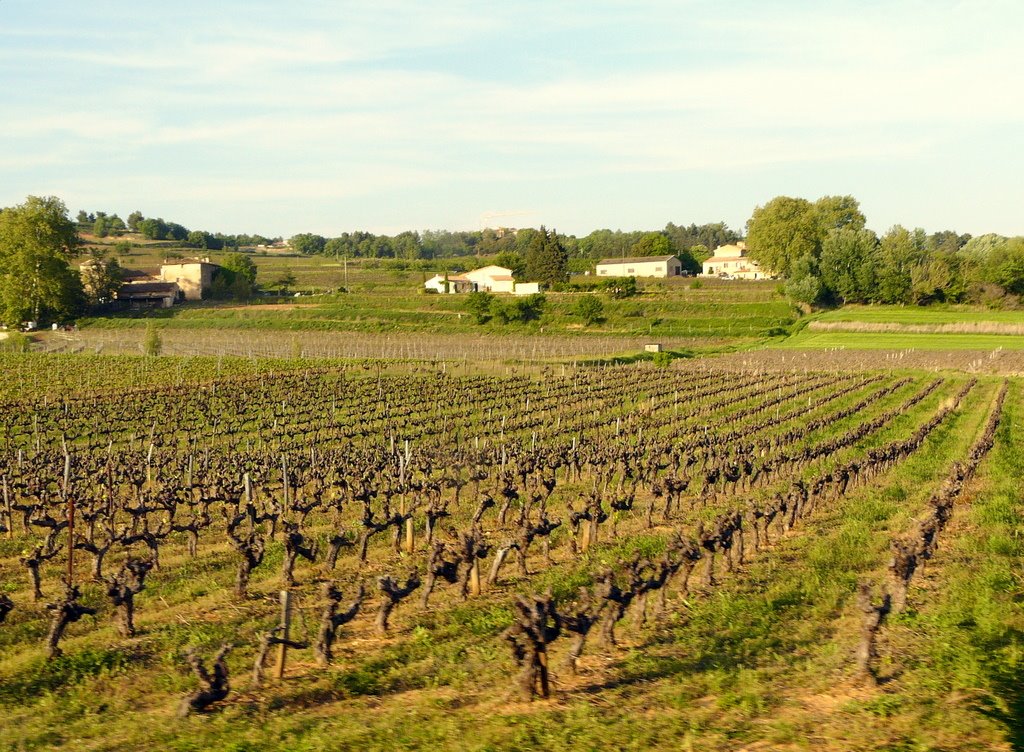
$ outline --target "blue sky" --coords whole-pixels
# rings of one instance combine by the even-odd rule
[[[211,1],[144,2],[0,0],[0,206],[20,203],[28,194],[61,196],[72,210],[140,211],[194,228],[288,236],[305,230],[333,236],[343,231],[545,225],[580,235],[597,228],[654,229],[673,223],[725,221],[741,230],[754,207],[778,195],[852,194],[860,200],[870,226],[881,232],[893,224],[979,233],[1024,234],[1024,4],[1016,0],[848,2],[659,2],[460,2]]]

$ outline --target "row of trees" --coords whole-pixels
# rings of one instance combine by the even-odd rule
[[[805,304],[844,303],[928,304],[938,302],[998,303],[1003,296],[1024,294],[1024,237],[1009,238],[991,234],[976,237],[947,230],[930,234],[921,229],[909,230],[896,224],[880,237],[867,227],[858,202],[851,196],[826,196],[812,202],[805,199],[780,196],[756,208],[748,224],[747,244],[752,258],[785,279],[785,290],[790,297]]]
[[[134,211],[123,221],[116,213],[110,214],[101,211],[91,212],[80,210],[76,216],[77,231],[91,234],[101,238],[121,236],[128,232],[139,233],[146,239],[175,241],[192,248],[214,250],[249,247],[272,244],[281,240],[280,238],[268,238],[261,235],[212,233],[202,230],[191,230],[176,222],[166,221],[162,218],[146,218],[139,209]]]
[[[550,235],[543,229],[524,228],[519,230],[446,231],[404,232],[391,236],[362,232],[344,233],[337,237],[329,238],[315,234],[303,233],[293,236],[288,243],[294,251],[307,255],[324,255],[342,258],[440,259],[466,256],[511,254],[525,257],[539,235]],[[571,235],[555,234],[569,260],[585,260],[588,264],[595,260],[612,257],[677,255],[689,270],[698,271],[701,263],[717,246],[738,241],[741,236],[723,223],[683,226],[670,223],[661,231],[631,231],[599,229],[581,238]]]

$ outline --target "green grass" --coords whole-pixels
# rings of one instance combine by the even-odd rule
[[[987,334],[950,334],[873,332],[869,333],[838,331],[817,332],[805,329],[794,336],[774,342],[770,346],[774,348],[799,349],[905,350],[910,349],[938,351],[963,350],[991,351],[1001,348],[1008,350],[1024,350],[1024,336]]]
[[[848,305],[841,308],[816,315],[815,319],[824,322],[851,322],[913,324],[925,325],[932,324],[954,324],[978,322],[990,322],[1024,324],[1024,311],[995,310],[973,306],[874,306]]]

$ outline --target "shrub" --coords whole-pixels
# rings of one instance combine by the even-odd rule
[[[526,323],[539,319],[543,313],[546,300],[541,293],[503,302],[493,298],[491,303],[490,310],[491,315],[502,324],[517,323]]]
[[[574,308],[574,314],[581,317],[587,326],[600,322],[603,318],[604,307],[599,298],[592,294],[584,294],[577,299]]]
[[[620,277],[606,280],[600,287],[613,298],[622,299],[632,297],[640,293],[635,277]]]
[[[146,327],[146,332],[143,344],[145,354],[148,356],[160,356],[162,348],[162,340],[156,327],[151,322]]]
[[[20,332],[12,331],[7,333],[7,337],[0,341],[0,352],[5,352],[26,353],[30,351],[31,339],[27,336]]]
[[[492,313],[492,309],[496,301],[493,295],[485,292],[472,292],[467,295],[466,302],[466,310],[473,316],[474,320],[477,324],[483,324],[490,320]]]

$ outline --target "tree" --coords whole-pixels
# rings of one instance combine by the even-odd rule
[[[246,279],[250,285],[255,285],[257,274],[257,267],[249,254],[239,253],[231,253],[226,255],[221,263],[221,267],[231,272],[237,277],[241,277]],[[294,284],[294,279],[292,279],[290,284]]]
[[[820,301],[825,291],[818,275],[817,263],[813,255],[808,253],[795,260],[791,265],[789,277],[785,287],[785,294],[797,302],[809,305],[814,305]]]
[[[138,232],[148,239],[157,240],[162,240],[168,238],[168,227],[165,221],[159,218],[147,218],[138,221],[136,225]]]
[[[817,256],[818,220],[812,204],[807,199],[778,196],[765,205],[756,207],[748,223],[747,244],[751,257],[771,272],[788,277],[797,258]]]
[[[123,270],[115,258],[107,258],[103,250],[91,250],[88,259],[82,264],[80,273],[83,287],[87,301],[92,305],[100,305],[111,301],[123,282]]]
[[[139,210],[135,210],[127,217],[127,227],[134,232],[138,230],[138,225],[144,218],[143,214]]]
[[[785,277],[790,277],[796,260],[808,257],[816,262],[820,255],[823,244],[830,231],[844,229],[860,230],[864,228],[866,218],[860,211],[858,202],[851,196],[825,196],[812,203],[805,199],[780,196],[771,200],[763,207],[757,207],[748,223],[747,245],[751,256],[766,268]]]
[[[989,274],[991,280],[1002,287],[1008,292],[1018,295],[1024,295],[1024,237],[1016,237],[1007,240],[1002,246],[1001,252],[990,259]]]
[[[904,304],[912,302],[912,271],[915,266],[924,262],[925,258],[924,242],[926,237],[923,231],[919,230],[912,232],[896,224],[881,238],[878,249],[877,275],[878,279],[876,302],[893,304]]]
[[[830,230],[823,244],[818,266],[823,286],[831,297],[846,303],[864,303],[870,300],[875,291],[878,238],[871,230],[844,227]]]
[[[83,300],[81,280],[68,264],[79,243],[76,227],[69,217],[64,203],[58,198],[29,196],[23,204],[0,211],[0,316],[10,324],[30,319],[37,321],[74,315],[79,309]]]
[[[516,323],[527,323],[540,319],[543,313],[546,302],[545,296],[539,293],[504,301],[495,298],[491,301],[490,312],[494,319],[503,324]]]
[[[494,261],[495,265],[506,268],[511,269],[514,277],[521,277],[525,272],[525,262],[522,256],[518,253],[514,251],[503,251],[497,255]]]
[[[306,255],[323,254],[327,240],[322,236],[309,233],[301,233],[292,237],[289,241],[289,246],[295,251]]]
[[[281,295],[287,294],[290,288],[296,284],[296,276],[290,271],[292,270],[285,268],[271,284],[271,287],[278,290]]]
[[[478,291],[469,293],[466,298],[466,310],[473,316],[474,320],[477,324],[482,324],[487,322],[491,317],[491,308],[495,298],[492,294]]]
[[[525,254],[525,273],[527,281],[534,281],[549,285],[566,281],[568,277],[568,256],[555,231],[548,231],[542,226],[531,238]]]
[[[843,229],[860,230],[865,227],[866,219],[859,207],[859,202],[851,196],[825,196],[818,199],[813,207],[818,223],[818,237],[822,242],[830,231]]]
[[[672,246],[668,237],[664,234],[660,232],[649,232],[644,234],[630,247],[630,255],[639,257],[654,256],[665,256],[673,254]]]
[[[177,223],[171,222],[166,223],[167,233],[167,237],[178,241],[182,241],[186,240],[189,234],[189,230],[185,227]]]
[[[578,298],[574,306],[574,313],[582,318],[587,327],[602,320],[603,316],[604,307],[600,299],[596,296],[592,294],[584,294]]]

